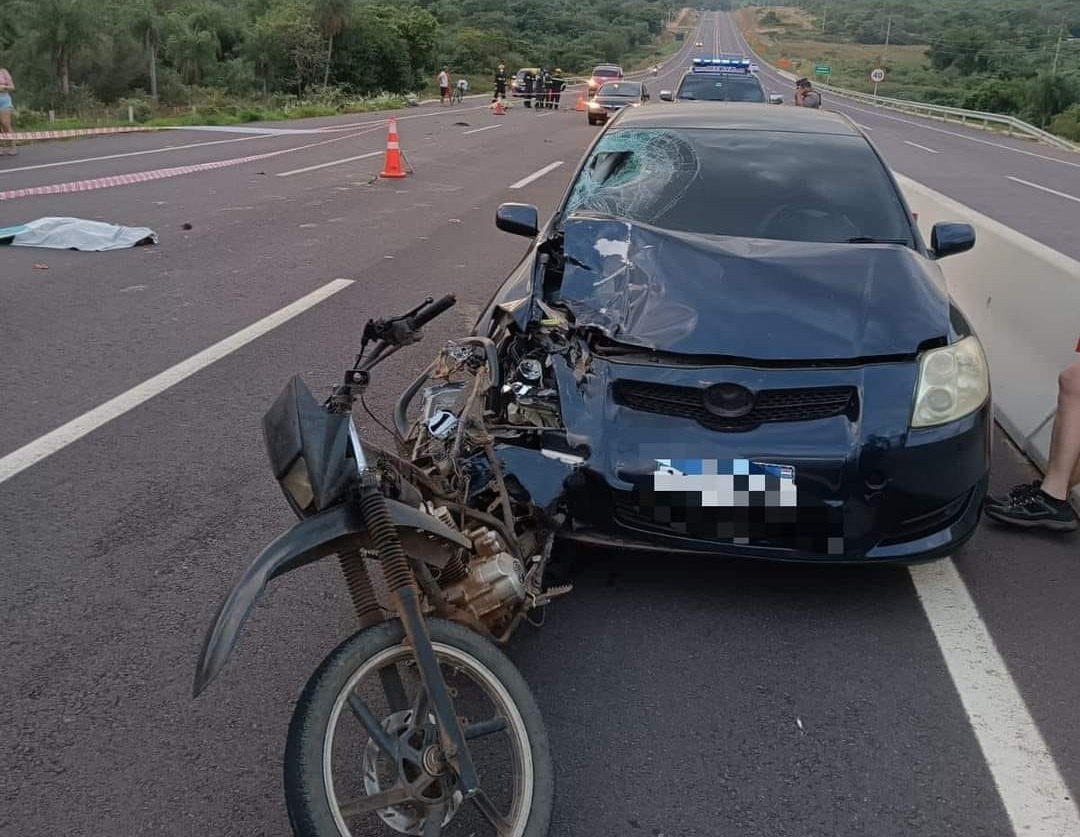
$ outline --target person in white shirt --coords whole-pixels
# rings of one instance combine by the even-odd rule
[[[451,92],[448,71],[444,66],[438,76],[438,83],[440,90],[440,103],[445,104],[451,102]]]

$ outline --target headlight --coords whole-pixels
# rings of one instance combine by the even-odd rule
[[[955,421],[977,410],[986,400],[989,394],[989,381],[988,366],[981,346],[976,336],[969,336],[950,346],[927,351],[920,358],[919,375],[915,395],[911,427],[928,427]]]
[[[604,106],[594,100],[587,103],[589,104],[586,106],[591,110],[603,110]]]
[[[301,511],[306,511],[313,503],[314,495],[307,466],[304,458],[300,456],[281,480],[281,484],[286,493]]]

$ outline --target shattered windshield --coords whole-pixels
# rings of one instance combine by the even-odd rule
[[[560,214],[560,225],[573,213],[599,214],[676,231],[725,236],[828,243],[879,240],[914,246],[905,210],[882,163],[862,137],[766,131],[701,129],[624,129],[610,131],[597,143],[579,175]]]
[[[727,101],[764,103],[765,97],[763,89],[759,81],[751,76],[743,76],[719,74],[692,74],[684,77],[676,95],[676,100]]]

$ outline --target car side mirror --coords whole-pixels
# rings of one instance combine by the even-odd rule
[[[674,100],[673,99],[672,91],[668,90],[660,90],[660,99],[664,101],[670,102]]]
[[[768,99],[769,103],[775,105],[779,105],[783,104],[784,100],[782,95],[774,93],[770,93]]]
[[[935,258],[942,258],[971,250],[976,242],[976,236],[974,228],[970,224],[955,222],[941,222],[934,225],[931,231],[931,249]]]
[[[504,203],[497,208],[495,222],[498,229],[512,234],[527,237],[534,237],[539,233],[538,209],[533,205],[518,203]]]

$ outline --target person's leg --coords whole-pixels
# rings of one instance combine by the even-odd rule
[[[10,146],[6,151],[7,154],[12,155],[16,153],[16,142],[12,139],[7,139],[6,135],[13,133],[12,120],[12,109],[0,109],[0,133],[6,141],[4,144]]]
[[[1067,499],[1070,488],[1080,483],[1080,358],[1068,366],[1059,376],[1058,406],[1052,433],[1048,468],[1042,484],[1042,490],[1056,499]]]

